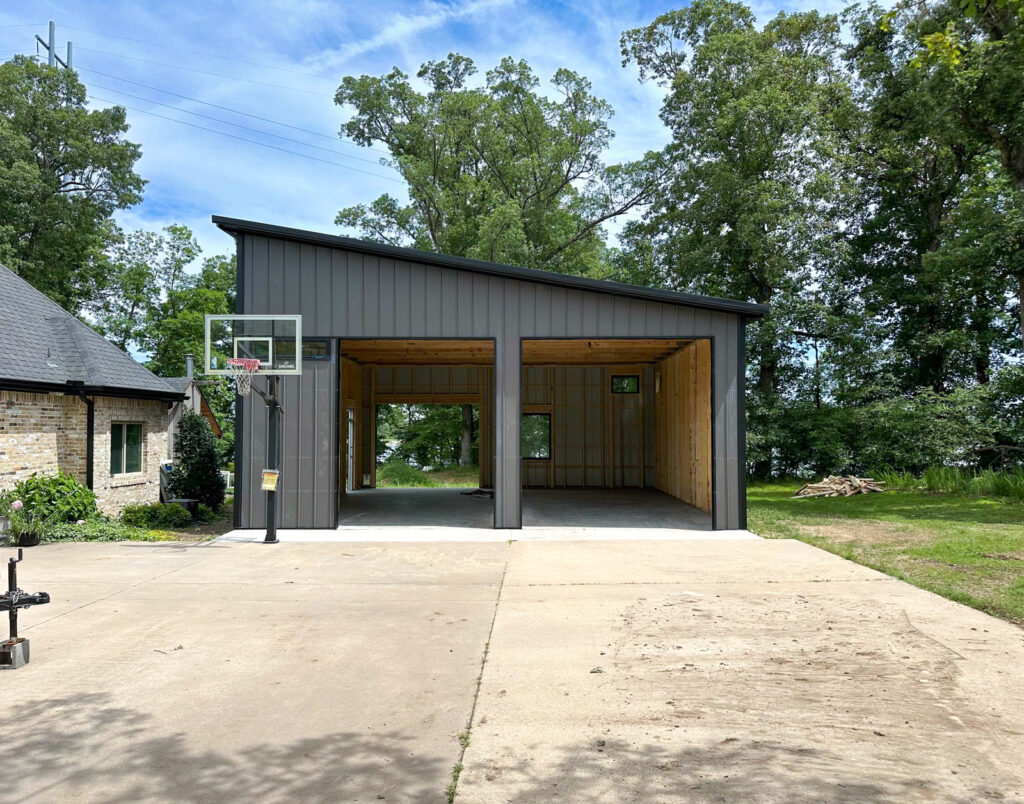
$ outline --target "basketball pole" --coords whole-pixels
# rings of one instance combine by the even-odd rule
[[[279,471],[280,441],[280,420],[281,409],[278,399],[278,385],[279,377],[275,375],[269,375],[269,394],[265,399],[268,409],[268,468],[274,471]],[[277,530],[276,498],[277,494],[276,489],[267,493],[267,507],[266,511],[267,529],[264,543],[271,544],[278,543]]]

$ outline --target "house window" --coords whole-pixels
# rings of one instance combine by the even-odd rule
[[[302,356],[304,360],[330,360],[330,350],[328,340],[323,338],[303,338],[302,347]]]
[[[110,475],[142,472],[142,423],[133,423],[115,422],[111,424],[110,453]]]
[[[521,456],[525,459],[550,459],[551,455],[550,443],[551,417],[550,413],[529,413],[522,415],[521,428]]]
[[[611,378],[611,392],[614,394],[634,394],[639,392],[639,375],[613,375]]]

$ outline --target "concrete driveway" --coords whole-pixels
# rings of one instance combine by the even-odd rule
[[[443,801],[471,711],[473,727],[458,788],[458,802],[935,801],[1019,800],[1024,796],[1024,631],[800,543],[785,541],[716,541],[395,544],[58,545],[27,550],[21,587],[51,592],[55,603],[23,615],[23,634],[32,638],[33,662],[21,670],[0,674],[0,723],[7,738],[0,760],[6,799],[36,801]]]

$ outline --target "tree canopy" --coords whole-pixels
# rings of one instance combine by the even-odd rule
[[[52,68],[20,55],[9,61],[0,65],[0,260],[71,312],[77,312],[105,286],[103,251],[112,232],[111,213],[139,203],[144,182],[133,170],[141,148],[123,137],[128,131],[124,108],[86,109],[86,90],[73,71]]]
[[[335,221],[372,239],[455,255],[574,273],[600,274],[605,258],[604,223],[646,201],[657,185],[661,161],[655,154],[638,163],[607,166],[601,161],[613,135],[609,125],[611,105],[592,94],[589,80],[569,70],[558,70],[551,80],[557,101],[539,92],[540,81],[525,62],[506,58],[486,74],[483,86],[470,85],[477,68],[469,58],[451,53],[445,60],[426,62],[416,75],[426,86],[426,92],[416,91],[407,75],[396,68],[384,76],[345,76],[335,96],[336,103],[355,110],[341,132],[360,146],[383,145],[391,155],[381,161],[395,168],[407,182],[408,204],[390,195],[343,209]]]

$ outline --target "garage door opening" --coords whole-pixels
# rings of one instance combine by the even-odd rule
[[[523,527],[675,528],[709,530],[712,526],[711,393],[711,345],[708,339],[527,339],[522,341],[522,437]]]
[[[353,339],[340,342],[341,420],[352,425],[341,429],[342,481],[339,499],[339,523],[340,527],[401,526],[493,527],[494,429],[494,345],[492,340],[426,339]]]

